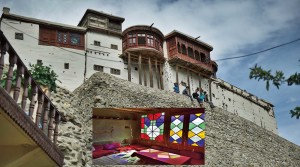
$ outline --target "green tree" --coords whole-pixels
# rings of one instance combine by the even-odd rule
[[[30,68],[30,70],[29,70],[34,80],[39,84],[44,86],[48,86],[49,89],[52,93],[52,91],[56,92],[57,84],[56,86],[56,81],[60,82],[60,83],[62,82],[57,79],[58,77],[58,75],[51,69],[51,65],[47,66],[46,66],[41,63],[37,63],[39,64],[29,64]]]
[[[51,69],[51,64],[50,66],[46,66],[41,63],[37,64],[29,64],[30,69],[29,70],[31,74],[33,79],[39,84],[45,86],[47,86],[49,89],[51,93],[53,91],[56,92],[56,87],[57,89],[56,81],[57,81],[61,83],[62,82],[57,79],[58,75]],[[7,75],[8,72],[7,72],[3,74],[0,84],[1,87],[5,88]],[[16,77],[17,72],[15,69],[13,72],[12,85],[12,87],[14,87],[16,83]],[[24,79],[23,77],[21,82],[22,84],[24,83]],[[28,88],[31,89],[31,87]]]
[[[279,88],[282,84],[286,84],[289,86],[295,85],[296,86],[300,85],[300,73],[296,72],[296,73],[288,77],[287,79],[282,71],[277,71],[276,69],[275,74],[271,74],[271,70],[265,70],[256,64],[253,68],[250,68],[250,73],[249,78],[252,79],[254,78],[256,80],[262,80],[266,82],[266,89],[269,90],[270,84],[271,83],[279,89]],[[293,110],[290,110],[291,117],[296,117],[296,119],[299,119],[300,117],[300,106],[296,106]]]

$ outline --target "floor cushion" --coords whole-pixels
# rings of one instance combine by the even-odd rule
[[[120,143],[110,143],[108,144],[104,144],[103,146],[103,150],[112,150],[121,146]]]

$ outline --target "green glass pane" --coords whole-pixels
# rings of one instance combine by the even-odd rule
[[[175,128],[177,126],[173,123],[171,123],[170,128],[171,129]]]
[[[163,134],[164,130],[162,128],[160,131],[160,134]]]
[[[199,127],[204,130],[205,130],[206,124],[205,126],[205,122],[204,122],[200,124]]]
[[[183,124],[182,121],[179,125],[178,123],[178,128],[181,129],[183,129]]]
[[[162,129],[163,131],[164,127],[164,125],[163,123],[160,127],[159,125],[159,129]]]
[[[195,128],[196,126],[194,123],[190,122],[189,125],[189,130],[191,130]]]

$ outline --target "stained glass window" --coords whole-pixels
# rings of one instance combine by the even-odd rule
[[[204,123],[205,114],[203,113],[198,113],[196,114],[190,114],[189,128],[188,135],[188,145],[197,146],[199,146],[204,147],[205,129],[205,121]]]
[[[157,113],[153,114],[141,115],[141,138],[144,139],[150,140],[163,141],[164,123],[164,113]]]
[[[170,133],[170,142],[175,143],[180,143],[182,142],[182,138],[183,126],[184,115],[173,115],[175,116],[171,116]]]

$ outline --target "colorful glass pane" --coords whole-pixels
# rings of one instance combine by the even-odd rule
[[[184,115],[173,115],[175,116],[171,116],[170,133],[170,142],[175,143],[180,143],[182,142],[182,138],[183,126]]]
[[[142,115],[141,118],[141,138],[144,139],[150,140],[163,141],[164,123],[164,113],[156,113],[154,114]]]
[[[190,114],[189,128],[188,135],[188,144],[194,146],[199,146],[204,147],[205,131],[205,124],[204,120],[205,116],[205,113],[198,113],[196,114]]]

